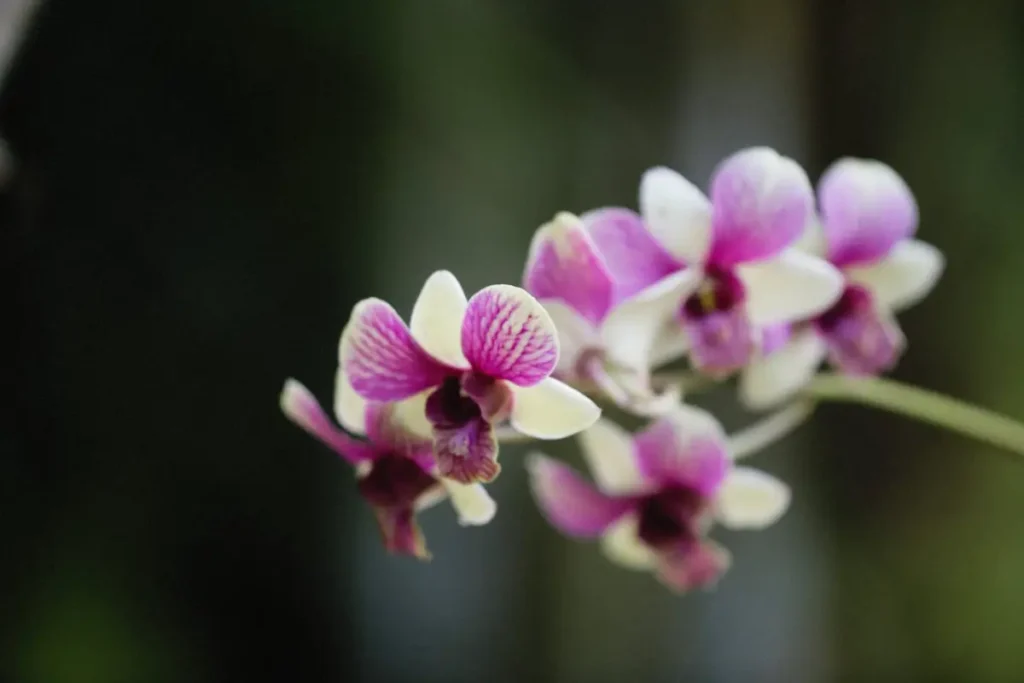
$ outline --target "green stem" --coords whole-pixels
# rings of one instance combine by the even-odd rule
[[[789,434],[808,419],[817,405],[814,400],[803,400],[794,402],[751,425],[730,435],[729,439],[730,449],[733,459],[739,459],[753,454],[776,442]]]
[[[941,427],[1024,456],[1024,424],[993,412],[974,406],[963,401],[928,390],[877,377],[848,377],[824,372],[813,379],[802,392],[809,398],[826,401],[848,401],[880,408]]]

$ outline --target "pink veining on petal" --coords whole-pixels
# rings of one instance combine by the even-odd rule
[[[563,301],[591,324],[597,325],[603,320],[612,304],[613,284],[611,275],[591,238],[578,220],[569,216],[556,218],[555,222],[543,228],[545,232],[538,236],[524,275],[524,288],[539,299],[554,299]]]
[[[832,165],[820,179],[818,191],[823,230],[828,246],[828,259],[838,266],[863,265],[874,262],[888,254],[895,244],[912,236],[916,229],[918,220],[918,209],[912,193],[900,176],[887,166],[878,162],[844,159]]]
[[[463,352],[475,370],[495,378],[504,379],[523,387],[533,386],[549,376],[557,364],[558,354],[557,336],[550,319],[538,302],[523,290],[511,286],[496,285],[481,290],[470,300],[462,328],[462,342]]]
[[[892,369],[896,364],[905,346],[905,339],[896,321],[890,316],[883,314],[876,305],[871,294],[862,286],[852,285],[846,288],[837,303],[814,321],[814,325],[826,343],[830,363],[844,373],[852,375],[876,375]]]
[[[674,590],[680,592],[710,587],[714,585],[729,567],[730,561],[729,554],[711,542],[694,542],[684,544],[672,551],[663,554],[659,560],[658,577],[663,583]]]
[[[640,472],[646,479],[668,486],[679,486],[689,488],[706,497],[711,496],[721,484],[728,472],[731,464],[724,444],[710,437],[692,437],[678,432],[678,428],[670,419],[660,419],[634,436],[634,452]]]
[[[403,400],[440,383],[450,370],[433,359],[416,343],[406,325],[390,305],[381,300],[371,299],[358,304],[343,336],[341,361],[354,391],[367,400],[384,402]]]
[[[804,171],[794,162],[766,148],[756,148],[742,151],[725,160],[716,171],[712,181],[713,225],[712,246],[708,262],[720,266],[731,266],[739,263],[763,260],[776,254],[799,238],[812,214],[813,206],[813,193]]]
[[[612,306],[628,298],[683,267],[657,241],[645,226],[641,217],[633,211],[620,208],[605,208],[588,212],[580,218],[605,263],[614,283]]]
[[[335,426],[311,393],[302,384],[290,379],[286,384],[281,399],[281,407],[286,416],[294,423],[335,451],[342,458],[353,465],[374,459],[378,453],[372,445],[353,438]]]
[[[635,504],[631,499],[608,496],[600,492],[570,467],[550,458],[534,455],[529,465],[531,487],[538,506],[550,523],[564,533],[576,537],[592,538],[600,535],[614,522],[631,509]]]

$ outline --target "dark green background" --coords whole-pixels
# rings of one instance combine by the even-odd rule
[[[614,568],[591,546],[566,542],[545,526],[528,498],[518,450],[506,448],[497,521],[485,529],[459,529],[446,508],[425,517],[435,561],[425,566],[385,555],[345,466],[279,416],[276,396],[285,377],[296,376],[329,401],[338,333],[356,299],[379,294],[406,312],[426,274],[439,267],[455,270],[469,291],[494,282],[518,282],[531,232],[558,210],[634,204],[638,177],[646,166],[670,163],[703,184],[718,159],[744,145],[769,144],[801,160],[814,177],[839,154],[880,157],[902,171],[921,201],[922,236],[947,252],[947,274],[933,296],[902,318],[912,344],[898,377],[1024,416],[1024,366],[1019,361],[1024,154],[1024,4],[1017,2],[808,1],[408,0],[404,2],[54,0],[43,6],[3,87],[0,126],[19,165],[3,196],[0,239],[8,409],[0,413],[0,680],[21,683],[296,681],[832,682],[1024,681],[1024,542],[1024,469],[994,451],[935,430],[855,407],[828,407],[798,436],[758,457],[757,464],[794,482],[795,508],[779,526],[761,534],[721,534],[737,563],[716,593],[674,599],[647,576]],[[569,443],[553,451],[576,458]]]

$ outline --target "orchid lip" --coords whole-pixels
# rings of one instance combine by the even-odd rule
[[[501,469],[496,462],[497,448],[491,423],[505,418],[511,411],[512,395],[504,383],[484,374],[469,371],[460,375],[449,376],[427,399],[426,415],[433,427],[435,456],[441,475],[465,484],[481,481],[492,481]]]
[[[671,547],[688,540],[694,540],[700,535],[697,522],[707,505],[706,499],[696,490],[688,487],[672,487],[660,491],[641,500],[638,505],[639,516],[638,534],[642,541],[653,548],[658,549]]]
[[[905,342],[897,324],[877,309],[873,295],[865,288],[858,285],[848,285],[837,303],[814,321],[814,326],[826,343],[830,362],[844,373],[855,375],[876,375],[891,369],[897,363]]]
[[[695,365],[703,371],[715,375],[728,374],[744,366],[749,360],[755,349],[755,335],[745,309],[746,292],[742,281],[732,272],[726,269],[712,268],[707,271],[704,280],[696,292],[686,299],[680,312],[682,322],[691,343],[691,357]]]

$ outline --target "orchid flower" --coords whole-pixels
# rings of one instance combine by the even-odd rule
[[[481,525],[491,521],[497,506],[480,484],[464,485],[438,477],[430,441],[409,433],[394,416],[394,404],[366,403],[338,394],[336,404],[337,419],[347,430],[366,438],[361,440],[352,437],[333,423],[310,392],[299,382],[289,379],[284,386],[280,401],[281,409],[290,420],[331,448],[344,460],[355,467],[359,493],[373,508],[386,548],[391,552],[429,559],[430,555],[415,517],[418,512],[449,496],[462,525]],[[337,386],[345,385],[343,373],[339,370]]]
[[[654,348],[633,351],[635,321],[617,314],[619,304],[638,296],[641,302],[650,297],[650,287],[678,270],[678,266],[644,227],[640,216],[626,209],[606,208],[588,212],[579,217],[563,212],[537,231],[532,241],[524,276],[524,288],[539,299],[558,329],[560,355],[556,372],[560,378],[576,383],[586,382],[598,387],[620,407],[640,415],[653,415],[678,402],[680,397],[675,390],[656,397],[649,387],[649,370],[682,355],[681,336],[671,329],[656,342]]]
[[[341,393],[353,392],[366,401],[403,402],[397,409],[404,424],[417,433],[430,434],[440,475],[462,483],[493,480],[501,470],[497,462],[498,446],[492,425],[508,420],[516,431],[539,439],[559,439],[572,435],[593,424],[601,410],[585,395],[550,376],[557,364],[559,352],[556,328],[547,312],[529,293],[515,286],[493,285],[478,292],[468,302],[459,281],[448,271],[437,271],[427,279],[414,306],[409,327],[389,304],[379,299],[365,299],[356,305],[341,338],[339,357],[346,378]]]
[[[660,321],[674,320],[685,337],[692,365],[701,372],[721,378],[743,367],[754,355],[762,327],[804,319],[830,307],[841,294],[842,278],[835,268],[822,260],[789,247],[801,235],[812,213],[813,195],[809,181],[798,164],[766,147],[742,150],[723,161],[712,178],[710,200],[680,174],[663,167],[648,170],[641,181],[640,204],[645,225],[677,262],[676,281],[664,284],[659,293],[624,304],[620,315],[635,322],[631,331],[636,349],[650,349],[663,331]]]
[[[751,407],[768,407],[794,394],[812,378],[824,359],[839,371],[849,375],[876,375],[893,369],[907,343],[893,314],[921,300],[934,287],[944,267],[944,256],[933,246],[912,238],[918,223],[918,211],[913,195],[902,178],[890,167],[877,161],[843,158],[834,163],[821,177],[818,189],[820,225],[813,225],[805,240],[806,248],[821,254],[843,272],[844,286],[841,296],[829,309],[802,323],[775,332],[778,338],[745,370],[740,383],[741,399]]]
[[[612,560],[631,569],[653,570],[668,587],[680,592],[713,585],[730,564],[729,552],[706,537],[714,522],[738,529],[761,529],[777,521],[786,510],[790,499],[789,489],[782,482],[758,470],[733,465],[722,428],[710,414],[690,406],[680,406],[633,437],[611,422],[601,420],[580,435],[582,451],[597,485],[590,484],[569,466],[540,454],[533,455],[528,463],[534,497],[550,523],[567,535],[579,538],[601,538],[605,554]]]

